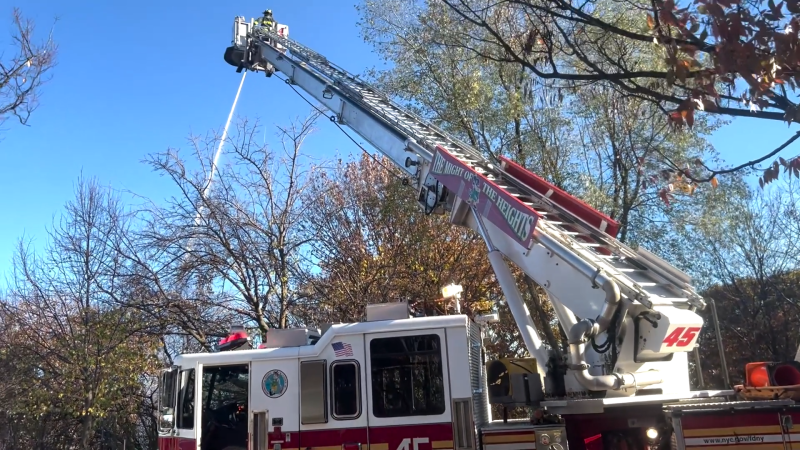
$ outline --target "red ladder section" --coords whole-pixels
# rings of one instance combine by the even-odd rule
[[[620,227],[615,220],[593,208],[581,200],[564,191],[535,174],[527,170],[520,165],[505,157],[500,156],[501,166],[506,173],[561,207],[576,217],[599,230],[616,238]]]

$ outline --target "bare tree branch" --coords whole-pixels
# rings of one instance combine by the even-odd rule
[[[12,56],[4,58],[0,54],[0,122],[4,121],[10,115],[16,116],[21,124],[26,125],[32,113],[38,106],[41,93],[41,87],[49,80],[49,76],[56,63],[57,46],[53,40],[52,29],[44,43],[36,43],[34,39],[35,29],[33,22],[23,17],[20,11],[15,8],[13,12],[13,28],[12,41],[16,51]]]

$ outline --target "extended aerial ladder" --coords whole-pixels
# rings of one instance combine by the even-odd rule
[[[266,30],[238,16],[234,23],[234,44],[225,51],[225,60],[239,70],[263,71],[269,76],[281,71],[287,83],[300,88],[333,113],[331,119],[352,129],[393,162],[417,192],[419,202],[426,213],[449,213],[452,224],[468,227],[480,233],[489,249],[489,258],[507,302],[530,354],[536,358],[540,374],[547,377],[547,397],[595,396],[624,397],[636,402],[644,396],[654,401],[713,395],[708,392],[690,393],[687,356],[694,348],[704,320],[695,312],[706,305],[691,285],[690,277],[643,248],[632,249],[615,238],[620,224],[505,157],[492,161],[478,151],[396,104],[387,96],[306,46],[288,38],[288,27]],[[554,361],[542,342],[503,255],[547,291],[569,343],[569,360],[565,363]],[[606,335],[606,344],[596,344],[600,335]],[[558,367],[567,374],[559,378]]]

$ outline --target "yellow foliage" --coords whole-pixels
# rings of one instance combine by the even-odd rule
[[[470,306],[473,312],[477,314],[484,314],[488,313],[492,311],[494,307],[494,302],[490,300],[477,300],[479,301],[471,302]]]

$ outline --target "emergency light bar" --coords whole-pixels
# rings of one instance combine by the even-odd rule
[[[246,345],[250,348],[250,338],[243,326],[232,326],[230,333],[228,336],[220,340],[218,344],[218,351],[229,351],[238,349]]]

